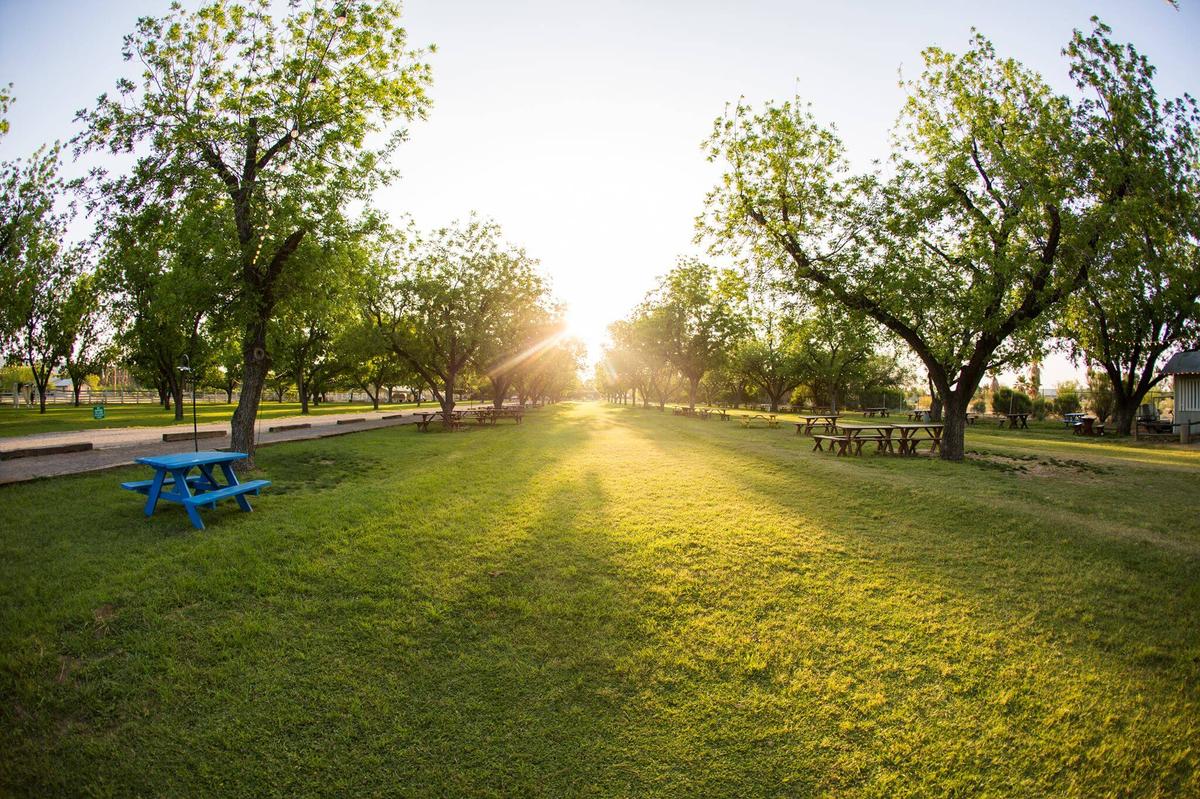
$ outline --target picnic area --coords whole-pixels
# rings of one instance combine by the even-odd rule
[[[0,797],[719,799],[949,797],[1200,797],[1200,99],[1200,3],[1105,4],[1103,18],[1074,4],[838,3],[406,3],[399,0],[141,0],[135,3],[0,3]]]
[[[5,487],[0,569],[5,707],[1,783],[42,793],[256,794],[266,784],[287,792],[387,793],[398,784],[415,795],[569,795],[585,783],[596,795],[773,795],[784,782],[805,794],[931,792],[950,781],[969,794],[1041,795],[1077,792],[1182,795],[1195,788],[1200,544],[1195,498],[1162,502],[1193,490],[1200,459],[1197,450],[1076,438],[1059,425],[1018,432],[983,424],[970,430],[966,465],[925,457],[835,458],[812,452],[791,427],[746,429],[638,409],[579,402],[544,409],[523,422],[433,437],[403,427],[261,450],[260,467],[273,481],[248,514],[229,501],[203,513],[208,529],[199,535],[176,506],[143,518],[138,501],[115,483],[146,478],[142,467]]]

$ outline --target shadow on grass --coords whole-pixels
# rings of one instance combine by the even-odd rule
[[[259,785],[264,770],[287,784],[293,757],[270,732],[296,724],[296,745],[322,769],[322,731],[307,728],[305,718],[345,719],[339,701],[358,692],[357,669],[386,655],[372,638],[373,624],[382,633],[453,603],[475,578],[463,566],[497,557],[514,541],[507,505],[527,492],[529,484],[586,441],[590,431],[544,412],[520,425],[449,436],[422,436],[405,427],[273,448],[260,452],[260,466],[283,490],[257,498],[253,515],[226,509],[206,514],[207,532],[191,531],[178,507],[168,506],[150,519],[141,519],[139,502],[115,485],[125,474],[76,477],[5,490],[22,507],[20,522],[0,534],[3,670],[0,674],[5,751],[0,757],[6,790],[37,795],[107,785],[120,791],[161,793],[174,783],[183,794],[216,789],[232,773],[212,765],[241,761],[243,778]],[[77,500],[81,494],[99,498],[88,506]],[[132,760],[119,754],[129,750],[145,754]],[[304,707],[322,696],[319,708]]]

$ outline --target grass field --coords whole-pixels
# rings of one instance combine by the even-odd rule
[[[538,410],[523,424],[427,436],[402,428],[268,448],[257,459],[273,485],[247,516],[231,505],[207,514],[208,532],[194,532],[177,506],[142,519],[138,498],[116,488],[137,469],[0,487],[0,794],[195,796],[740,796],[1197,796],[1200,782],[1200,451],[1071,438],[1064,431],[971,429],[966,464],[892,457],[834,458],[792,433],[585,403]]]
[[[185,407],[184,421],[178,422],[171,411],[165,411],[156,404],[106,404],[105,420],[93,420],[91,406],[48,405],[44,415],[35,407],[14,408],[10,406],[0,406],[0,437],[6,437],[42,433],[127,427],[153,427],[192,423],[192,414],[190,404]],[[197,421],[202,424],[229,421],[237,404],[196,404]],[[265,401],[260,405],[259,418],[265,420],[300,414],[300,404]],[[309,407],[311,415],[343,413],[369,412],[373,407],[364,403],[332,403]],[[380,411],[411,408],[416,404],[380,404]]]

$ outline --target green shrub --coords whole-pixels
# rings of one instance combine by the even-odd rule
[[[992,411],[997,414],[1018,413],[1031,413],[1033,402],[1031,398],[1025,394],[1006,387],[1002,387],[992,395]]]
[[[986,413],[986,402],[981,396],[971,404],[971,411],[978,414]]]
[[[1059,384],[1058,393],[1053,402],[1053,410],[1061,416],[1071,413],[1078,413],[1081,408],[1081,402],[1078,385],[1072,381]]]
[[[1040,421],[1045,419],[1047,414],[1051,408],[1051,404],[1044,396],[1038,396],[1032,399],[1031,406],[1031,412],[1036,420]]]

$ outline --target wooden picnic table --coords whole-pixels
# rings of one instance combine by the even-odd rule
[[[865,408],[864,412],[867,417],[873,417],[877,415],[881,417],[887,417],[889,414],[889,409],[885,407],[874,407],[872,408]]]
[[[917,446],[923,441],[927,440],[931,443],[930,453],[940,451],[941,434],[945,426],[941,423],[928,422],[924,423],[916,423],[897,423],[891,426],[899,433],[898,446],[898,453],[902,455],[915,455]],[[928,435],[927,439],[917,438],[922,431]]]
[[[875,424],[839,423],[836,430],[845,436],[846,441],[845,448],[854,450],[853,454],[861,454],[863,444],[872,441],[877,443],[877,452],[892,451],[892,445],[891,438],[893,426],[887,423]]]
[[[931,421],[932,417],[932,411],[929,409],[915,409],[906,413],[907,420],[915,422],[926,421]]]
[[[813,428],[819,425],[823,426],[826,432],[831,432],[836,429],[838,419],[843,418],[839,414],[814,414],[799,416],[803,421],[796,423],[797,430],[797,434],[811,435]]]
[[[775,414],[743,414],[741,417],[742,427],[751,427],[754,419],[762,419],[766,421],[768,428],[774,428],[778,427],[778,422]]]
[[[1001,429],[1004,427],[1007,420],[1009,429],[1029,429],[1027,422],[1030,413],[1008,413],[1002,415],[999,425]]]
[[[444,412],[440,410],[431,412],[418,412],[413,414],[422,418],[416,424],[416,428],[422,432],[428,432],[429,426],[434,419],[444,417]],[[453,430],[463,426],[464,411],[450,411],[450,425]]]
[[[232,464],[247,457],[243,452],[200,451],[137,458],[135,462],[155,468],[155,477],[148,480],[121,483],[123,489],[139,492],[148,496],[143,510],[146,517],[153,514],[160,499],[182,504],[194,526],[202,531],[205,527],[198,511],[200,507],[215,508],[216,502],[233,497],[244,512],[252,511],[246,494],[259,494],[260,490],[272,484],[267,480],[239,481]],[[226,480],[223,485],[213,471],[218,467]],[[194,469],[198,469],[200,474],[188,475]]]

